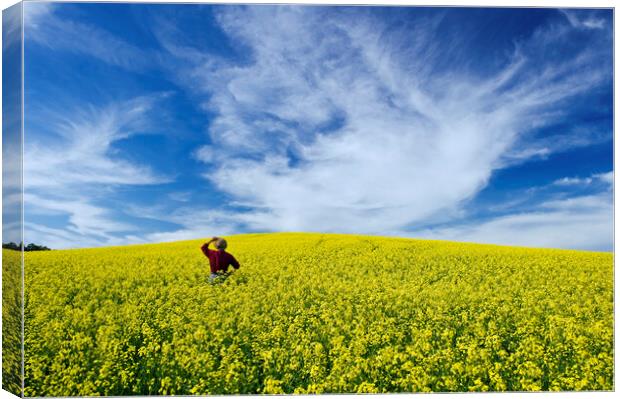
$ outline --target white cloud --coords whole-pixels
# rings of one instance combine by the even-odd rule
[[[174,201],[181,202],[189,202],[192,196],[192,193],[188,191],[184,191],[182,192],[172,192],[168,194],[168,197]]]
[[[145,239],[150,242],[162,242],[184,240],[197,239],[202,237],[206,238],[216,236],[223,236],[238,233],[239,226],[233,214],[213,209],[197,209],[194,207],[183,207],[175,209],[171,212],[166,212],[160,209],[154,208],[149,210],[140,209],[139,214],[143,217],[150,217],[157,220],[165,220],[182,226],[174,231],[150,233],[145,236]]]
[[[30,40],[53,49],[85,54],[110,64],[130,70],[142,70],[149,69],[158,64],[159,58],[153,53],[128,43],[105,30],[55,15],[54,11],[56,7],[53,3],[37,2],[24,2],[24,36],[26,40]]]
[[[16,4],[10,7],[9,7],[2,11],[2,47],[4,53],[9,49],[18,50],[21,45],[22,14],[21,9],[22,4]],[[5,61],[5,69],[9,63]]]
[[[570,150],[575,150],[597,144],[609,142],[611,138],[611,132],[597,129],[585,129],[581,127],[577,127],[572,129],[560,132],[551,136],[540,138],[534,138],[527,134],[523,134],[519,136],[514,144],[502,157],[502,166],[508,166],[521,163],[528,160],[539,159],[548,159],[551,155]],[[551,121],[567,116],[561,113],[552,113],[544,116],[547,121]],[[539,120],[535,125],[537,127],[544,127],[545,123]]]
[[[210,141],[191,155],[210,166],[203,176],[234,200],[230,205],[248,206],[252,211],[197,210],[189,206],[170,211],[155,208],[150,216],[142,210],[135,215],[179,224],[178,230],[137,237],[130,224],[119,222],[103,207],[94,203],[99,190],[120,185],[155,184],[168,181],[148,168],[123,159],[114,153],[114,143],[143,129],[153,102],[145,97],[100,108],[88,107],[52,123],[58,145],[30,142],[26,174],[32,193],[29,204],[35,212],[67,216],[70,228],[55,231],[30,223],[31,237],[53,237],[58,247],[77,242],[79,246],[148,241],[163,241],[223,235],[246,230],[294,230],[368,233],[402,232],[413,223],[444,221],[462,214],[462,206],[486,185],[494,169],[598,141],[600,136],[579,131],[534,142],[527,133],[564,117],[562,104],[611,79],[595,53],[587,49],[560,63],[539,55],[564,40],[567,29],[541,29],[529,40],[516,43],[514,53],[504,58],[502,70],[481,76],[456,65],[450,72],[440,72],[441,55],[457,49],[438,45],[434,38],[441,18],[417,20],[410,30],[384,26],[369,15],[340,10],[326,15],[319,7],[219,7],[218,23],[237,44],[252,51],[252,62],[240,65],[187,46],[188,41],[176,43],[169,32],[158,37],[171,56],[161,68],[174,71],[189,91],[203,95],[205,109],[214,116],[209,127]],[[475,227],[461,227],[430,232],[438,236],[477,241],[510,240],[517,244],[539,237],[544,246],[585,245],[597,248],[610,238],[604,218],[609,209],[599,203],[589,207],[577,202],[549,203],[532,212],[499,218]],[[29,17],[29,38],[51,48],[82,53],[130,70],[149,68],[159,59],[101,29],[57,18],[48,10]],[[580,241],[575,232],[585,228],[593,233]],[[183,202],[187,196],[172,193],[170,199]],[[580,20],[573,28],[596,24]],[[36,189],[55,193],[45,198]]]
[[[610,79],[609,75],[594,66],[595,57],[586,50],[569,60],[557,63],[536,57],[542,50],[541,37],[552,43],[563,39],[550,30],[540,29],[530,41],[519,42],[503,68],[495,74],[481,77],[457,68],[449,73],[436,73],[439,54],[452,50],[439,47],[432,39],[438,21],[420,20],[412,33],[387,28],[368,16],[343,12],[325,13],[310,7],[226,7],[217,18],[227,34],[252,49],[252,64],[240,66],[217,59],[198,64],[190,71],[182,71],[210,97],[204,107],[217,115],[210,126],[211,144],[198,151],[197,158],[212,164],[217,147],[217,167],[204,176],[240,203],[256,210],[235,215],[236,220],[253,230],[295,230],[379,233],[401,229],[412,222],[428,222],[458,212],[461,206],[487,184],[493,170],[574,146],[555,141],[534,143],[527,135],[533,128],[548,125],[562,117],[560,104]],[[588,144],[587,136],[574,134],[575,146]],[[192,53],[191,62],[203,59]]]
[[[99,235],[107,238],[108,233],[125,231],[133,229],[131,225],[114,220],[106,216],[107,209],[90,204],[91,199],[78,197],[72,200],[65,198],[58,199],[44,198],[40,196],[32,194],[27,191],[24,195],[25,208],[29,215],[38,214],[57,215],[69,215],[69,221],[67,229],[83,235]]]
[[[22,241],[22,224],[20,218],[16,221],[11,221],[5,216],[3,216],[2,225],[2,243],[10,243],[8,242],[18,243]],[[14,217],[10,219],[15,219]]]
[[[585,178],[581,178],[573,177],[575,178],[564,177],[553,182],[554,185],[562,186],[583,185],[587,185],[591,183],[593,179],[590,177]]]
[[[589,14],[585,12],[587,10],[580,10],[577,12],[574,11],[576,10],[564,9],[560,10],[566,17],[572,27],[584,29],[602,29],[606,27],[606,23],[604,19],[595,17],[591,15],[591,10]]]
[[[26,220],[25,241],[41,243],[53,248],[80,247],[105,244],[110,245],[136,240],[131,238],[131,233],[140,229],[136,226],[118,220],[111,209],[96,203],[120,186],[161,184],[169,181],[168,177],[158,175],[148,166],[140,165],[120,157],[114,147],[115,142],[146,131],[150,125],[150,116],[161,96],[139,97],[101,107],[82,105],[81,109],[57,110],[52,108],[44,115],[37,116],[47,118],[49,134],[25,130],[26,143],[24,157],[24,201]],[[69,223],[62,229],[45,227],[40,223],[33,222],[41,215],[65,216]]]
[[[3,193],[2,200],[3,208],[11,210],[16,209],[20,209],[22,201],[22,195],[21,190],[17,191],[13,191],[8,193]]]
[[[609,171],[611,172],[602,173],[593,175],[593,178],[597,179],[610,185],[613,185],[614,181],[614,178],[613,171]]]
[[[45,23],[49,18],[53,18],[53,13],[54,3],[50,2],[23,2],[23,17],[24,25],[31,29],[39,29],[41,25]]]
[[[206,145],[197,149],[194,153],[194,158],[202,162],[207,163],[211,163],[217,160],[217,153],[212,146],[208,146]]]
[[[596,195],[577,197],[568,199],[549,201],[540,205],[537,209],[527,212],[498,217],[482,223],[438,229],[433,229],[415,232],[415,236],[426,238],[535,247],[582,249],[590,250],[609,251],[613,250],[613,206],[610,196],[606,193]]]
[[[147,242],[143,238],[133,235],[124,235],[120,237],[105,234],[102,236],[101,234],[89,235],[70,229],[50,227],[42,224],[26,222],[25,225],[26,234],[25,241],[29,243],[34,243],[43,244],[53,249],[61,249],[85,247],[97,247],[103,244],[108,245],[119,245],[138,244]]]
[[[551,185],[562,186],[586,186],[596,182],[601,182],[609,185],[613,185],[613,171],[604,173],[594,174],[589,177],[580,178],[578,177],[564,177],[560,179],[555,180]]]
[[[610,209],[611,199],[607,193],[602,193],[595,195],[588,195],[569,198],[557,199],[546,201],[540,204],[540,209],[550,210],[573,211],[577,212],[582,210],[587,212],[602,209]],[[608,216],[611,216],[612,212],[608,212]]]
[[[25,135],[27,142],[24,155],[24,179],[26,191],[32,188],[62,189],[77,188],[84,185],[111,184],[123,185],[130,184],[156,184],[170,181],[167,177],[158,176],[148,167],[135,164],[114,155],[113,146],[115,142],[145,131],[149,125],[148,116],[157,100],[157,96],[136,98],[129,101],[114,103],[104,107],[98,107],[83,105],[82,108],[50,113],[48,123],[53,134],[46,137],[41,134],[32,135],[27,129]]]

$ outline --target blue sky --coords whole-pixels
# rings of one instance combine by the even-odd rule
[[[206,5],[25,3],[25,240],[60,249],[190,239],[247,232],[300,231],[352,233],[609,251],[613,248],[612,159],[612,10],[277,6],[216,6]]]
[[[21,166],[22,162],[21,153],[21,78],[22,67],[21,60],[21,49],[22,45],[20,24],[21,14],[19,6],[14,6],[3,10],[2,37],[2,52],[3,56],[2,77],[2,126],[3,130],[2,145],[2,232],[3,242],[22,242],[21,183]]]

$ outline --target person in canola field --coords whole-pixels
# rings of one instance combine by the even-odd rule
[[[235,269],[239,269],[240,265],[233,255],[225,251],[227,247],[227,243],[225,239],[217,237],[213,237],[210,241],[205,242],[201,247],[201,250],[205,256],[209,259],[210,267],[210,281],[214,281],[217,277],[228,275],[228,267],[232,265]],[[209,245],[215,242],[215,250],[210,249]]]

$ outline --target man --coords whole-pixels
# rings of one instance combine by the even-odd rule
[[[200,246],[203,253],[209,260],[210,264],[210,280],[212,281],[220,275],[226,274],[230,265],[232,265],[235,269],[239,269],[240,265],[233,255],[225,251],[228,242],[222,238],[214,237],[209,241]],[[214,242],[216,250],[209,249],[209,245]]]

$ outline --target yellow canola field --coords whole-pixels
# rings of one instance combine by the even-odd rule
[[[342,235],[281,233],[228,236],[229,250],[241,262],[241,269],[220,285],[208,284],[208,262],[199,250],[200,240],[160,244],[26,253],[25,363],[25,396],[265,393],[593,390],[613,390],[613,257],[612,253],[533,249],[419,240]]]

